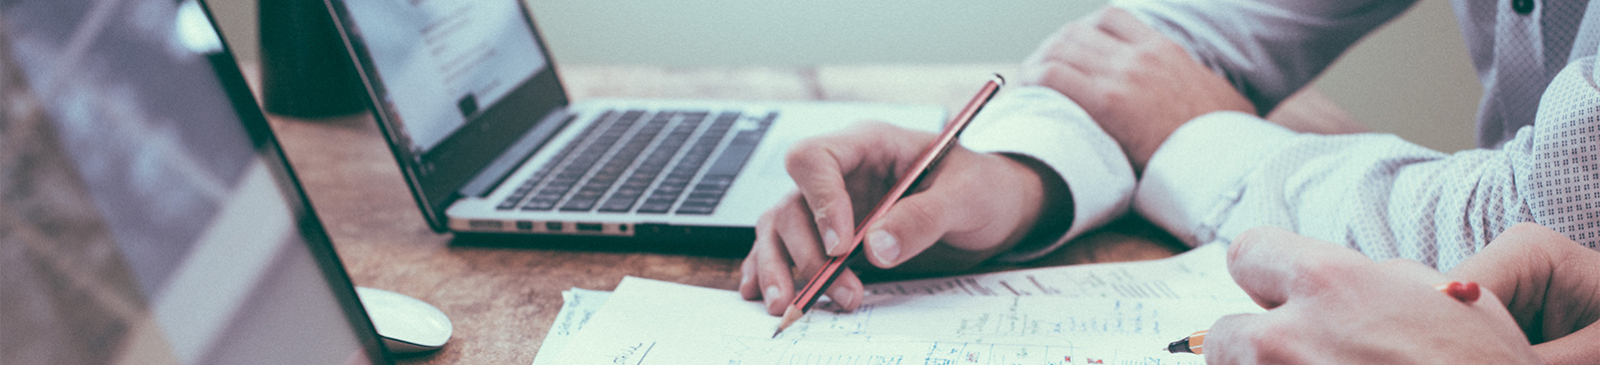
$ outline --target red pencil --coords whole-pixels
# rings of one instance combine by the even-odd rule
[[[1005,80],[996,74],[996,78],[987,82],[962,111],[947,123],[938,139],[921,154],[906,176],[911,178],[899,180],[893,188],[875,207],[863,222],[858,225],[847,250],[843,255],[832,257],[798,293],[784,315],[773,336],[774,338],[786,328],[803,316],[816,302],[824,290],[828,288],[843,270],[846,262],[855,255],[866,236],[865,229],[870,226],[890,209],[900,199],[910,194],[917,183],[925,178],[945,154],[954,146],[959,135],[983,107],[999,90]]]

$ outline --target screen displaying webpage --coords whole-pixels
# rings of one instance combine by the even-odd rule
[[[366,45],[372,63],[387,92],[384,103],[397,114],[392,116],[403,131],[413,152],[421,154],[430,150],[484,109],[497,102],[545,67],[546,63],[531,29],[516,1],[506,0],[345,0],[347,10]]]

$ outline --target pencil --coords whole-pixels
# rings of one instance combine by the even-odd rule
[[[919,157],[917,161],[907,173],[906,178],[896,182],[894,186],[857,227],[853,237],[844,254],[830,258],[827,262],[799,292],[785,312],[774,334],[774,338],[804,315],[842,272],[847,261],[856,255],[866,236],[865,229],[883,216],[900,199],[911,194],[915,185],[926,178],[946,153],[954,146],[959,135],[978,113],[999,90],[1005,80],[996,73],[995,79],[988,81],[965,107],[945,125],[939,137]]]
[[[1165,350],[1171,353],[1184,353],[1203,354],[1204,344],[1204,338],[1208,330],[1201,330],[1189,336],[1177,341],[1170,343]]]

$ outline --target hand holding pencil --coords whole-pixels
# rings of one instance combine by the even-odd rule
[[[859,235],[857,225],[888,192],[894,183],[905,178],[916,160],[939,136],[880,123],[868,123],[849,131],[802,141],[787,155],[787,167],[799,190],[762,216],[757,225],[757,239],[743,265],[740,291],[745,299],[765,301],[769,314],[782,315],[794,300],[797,287],[814,277],[831,257],[843,256],[845,249],[856,247],[865,261],[877,267],[906,269],[918,266],[953,272],[965,269],[1009,248],[1034,226],[1055,190],[1040,174],[1037,165],[1013,156],[977,153],[955,144],[940,162],[937,177],[897,203],[872,224],[860,226],[864,240],[858,247],[852,239]],[[836,279],[824,292],[840,310],[854,310],[861,302],[862,285],[848,267],[841,269]]]

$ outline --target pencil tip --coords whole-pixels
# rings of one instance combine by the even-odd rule
[[[772,338],[776,338],[782,331],[795,322],[805,313],[796,306],[790,306],[785,312],[779,325]]]

